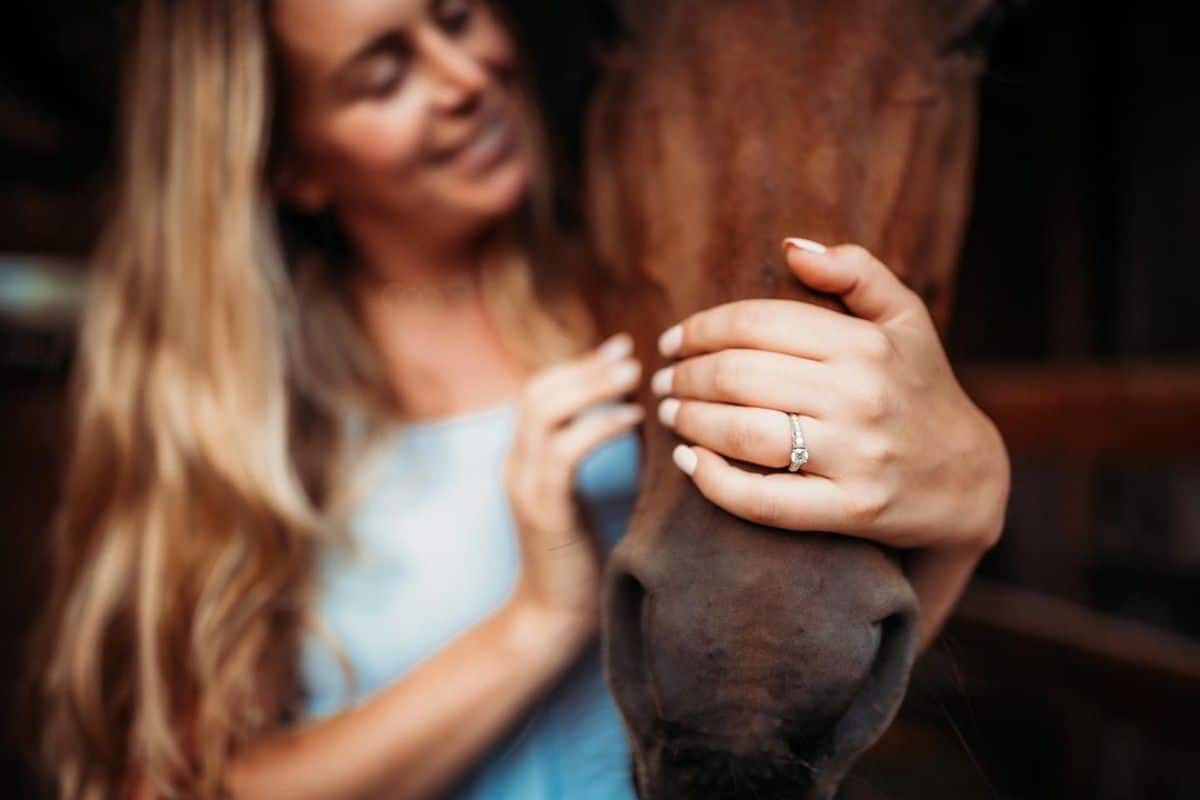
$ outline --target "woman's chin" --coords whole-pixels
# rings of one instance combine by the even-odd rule
[[[463,187],[460,195],[462,208],[469,209],[488,221],[509,215],[517,209],[526,197],[530,186],[530,173],[523,163],[515,160],[512,164],[498,167],[484,180],[474,181],[471,185]]]

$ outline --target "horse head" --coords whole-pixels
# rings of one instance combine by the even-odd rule
[[[783,265],[780,240],[789,235],[866,245],[924,297],[944,325],[969,202],[976,141],[977,84],[982,64],[981,42],[995,11],[991,0],[630,0],[618,3],[626,34],[607,57],[586,118],[585,203],[594,253],[614,299],[606,327],[633,331],[643,363],[655,363],[657,334],[690,313],[719,303],[751,297],[792,298],[836,307],[834,300],[807,292]],[[642,798],[831,797],[853,762],[888,726],[903,699],[914,656],[916,601],[896,553],[846,536],[773,530],[735,517],[708,503],[670,461],[675,438],[649,415],[644,434],[642,488],[628,532],[610,561],[605,600],[606,670],[633,745],[635,780]]]

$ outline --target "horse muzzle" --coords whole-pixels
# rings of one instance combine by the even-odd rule
[[[735,518],[710,504],[690,487],[668,513],[640,512],[656,505],[651,497],[639,507],[626,538],[611,557],[606,588],[606,669],[633,746],[635,780],[642,800],[744,798],[820,798],[831,797],[853,761],[879,737],[891,721],[904,696],[916,646],[916,601],[894,556],[865,541],[829,534],[800,534],[768,528]]]

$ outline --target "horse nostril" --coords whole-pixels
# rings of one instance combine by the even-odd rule
[[[652,703],[651,673],[648,667],[644,626],[650,597],[641,581],[629,572],[619,572],[612,575],[608,585],[607,612],[605,616],[606,626],[604,641],[606,667],[610,682],[635,734],[644,734],[656,704]]]
[[[849,740],[857,742],[876,733],[880,707],[889,707],[897,690],[903,691],[903,676],[907,674],[907,655],[904,651],[905,643],[902,633],[906,624],[904,613],[896,613],[869,625],[875,639],[874,658],[860,688],[845,707],[831,717],[821,716],[791,720],[785,730],[785,740],[792,755],[799,763],[812,766],[842,751]]]
[[[818,738],[789,741],[797,758],[824,758],[820,782],[827,790],[832,791],[858,755],[871,746],[888,726],[898,709],[905,693],[916,650],[916,614],[913,608],[891,614],[875,624],[879,637],[878,647],[869,672],[861,688],[834,727]]]

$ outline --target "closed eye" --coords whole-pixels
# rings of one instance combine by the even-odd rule
[[[472,23],[476,9],[476,0],[448,0],[444,2],[435,4],[435,14],[444,30],[453,35],[465,33]]]
[[[382,98],[389,96],[401,85],[407,72],[409,61],[409,55],[406,48],[400,47],[391,50],[377,52],[358,67],[354,94],[361,97]]]

